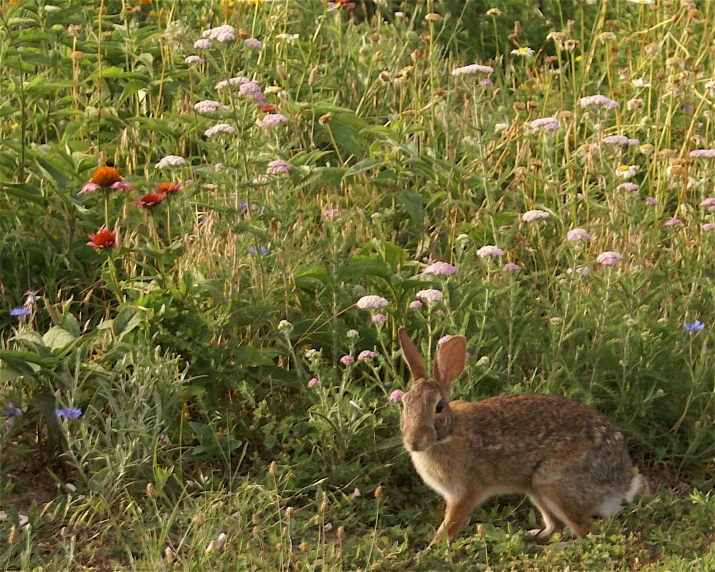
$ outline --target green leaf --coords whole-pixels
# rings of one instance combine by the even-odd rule
[[[399,192],[395,195],[397,199],[405,208],[409,216],[416,225],[421,228],[423,224],[423,219],[422,200],[420,195],[414,191],[404,190]]]
[[[45,365],[45,360],[44,360],[34,352],[15,350],[0,350],[0,359],[5,360],[20,360],[40,365]]]
[[[62,327],[54,326],[43,335],[43,341],[45,345],[53,350],[61,349],[75,341],[76,337]]]
[[[8,364],[4,364],[0,369],[0,385],[14,380],[18,377],[22,375],[22,372],[16,369]]]
[[[367,158],[360,161],[351,167],[347,170],[344,176],[346,177],[351,176],[386,165],[388,162],[375,159],[371,158]]]
[[[378,276],[388,280],[392,274],[392,269],[388,263],[378,258],[366,258],[349,264],[341,269],[338,273],[337,278],[339,282],[343,282],[350,281],[356,278],[363,278],[369,276]]]
[[[122,309],[114,319],[112,324],[114,334],[120,339],[133,330],[144,321],[145,315],[136,308],[127,306]]]

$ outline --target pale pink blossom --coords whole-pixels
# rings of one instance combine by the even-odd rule
[[[619,264],[622,260],[622,255],[616,252],[612,251],[606,251],[597,256],[597,262],[604,266],[615,266]]]
[[[592,239],[592,235],[584,229],[577,228],[568,231],[567,236],[567,241],[588,241]]]
[[[308,379],[307,386],[308,388],[312,388],[320,384],[320,381],[316,378],[314,377],[309,380]]]
[[[212,46],[211,41],[208,39],[200,39],[196,41],[195,40],[194,47],[196,49],[203,49],[201,50],[210,49]]]
[[[679,219],[673,217],[673,218],[668,219],[663,225],[673,227],[678,226],[682,226],[683,222]]]
[[[220,123],[213,126],[206,130],[204,133],[205,136],[210,139],[216,135],[223,133],[231,135],[236,131],[231,125],[224,123]]]
[[[199,65],[203,63],[203,59],[200,56],[196,55],[189,55],[191,56],[187,56],[184,60],[184,63],[189,64],[189,65],[194,64]]]
[[[260,49],[262,46],[262,42],[259,40],[255,38],[249,38],[244,40],[244,45],[249,48],[254,49]]]
[[[283,174],[287,174],[290,169],[290,164],[281,159],[277,159],[272,161],[268,163],[267,168],[267,173],[271,175]]]
[[[348,365],[354,363],[355,359],[352,356],[348,355],[343,355],[340,359],[339,361],[344,365]]]
[[[368,295],[362,297],[357,301],[356,306],[360,309],[380,309],[387,306],[389,303],[385,298],[375,295]]]
[[[492,245],[486,245],[477,250],[477,254],[480,258],[493,257],[498,257],[504,255],[504,251],[496,246]]]
[[[373,359],[375,356],[375,352],[374,352],[370,350],[362,350],[358,355],[357,360],[360,361],[364,361]]]
[[[423,304],[419,300],[415,300],[411,302],[410,303],[408,307],[410,309],[417,309],[421,308]]]
[[[442,294],[439,290],[433,289],[425,289],[427,290],[422,290],[416,293],[414,297],[418,298],[427,303],[430,304],[442,301]]]
[[[441,276],[448,276],[453,274],[457,272],[457,268],[451,264],[444,262],[438,261],[429,265],[423,270],[423,274],[429,274]]]
[[[180,167],[185,165],[187,163],[183,157],[172,155],[168,155],[160,160],[155,166],[155,168],[160,169],[171,167]]]
[[[283,115],[279,113],[267,113],[261,117],[257,118],[255,124],[259,127],[265,128],[278,126],[282,123],[287,122],[287,118]]]
[[[547,212],[539,209],[533,209],[535,210],[530,210],[522,214],[521,218],[523,222],[528,222],[526,223],[534,222],[538,220],[548,219],[551,215]]]
[[[715,149],[698,149],[690,152],[688,157],[695,158],[715,158]]]
[[[490,74],[494,72],[494,68],[490,66],[483,65],[477,64],[472,64],[465,66],[456,68],[451,71],[452,76],[458,76],[464,74],[474,74],[478,72]]]
[[[579,102],[582,107],[596,106],[600,106],[605,107],[609,109],[615,109],[620,108],[620,104],[617,102],[605,96],[598,94],[600,95],[594,95],[581,98]]]
[[[388,400],[392,403],[400,403],[404,395],[404,392],[399,389],[397,389],[390,393]]]
[[[382,324],[386,323],[388,319],[386,315],[382,314],[374,314],[371,319],[373,323]]]
[[[521,268],[518,264],[510,262],[508,263],[507,263],[503,266],[502,270],[506,272],[519,271]]]

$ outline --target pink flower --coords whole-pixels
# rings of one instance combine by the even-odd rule
[[[597,256],[597,262],[604,266],[615,266],[619,264],[622,260],[622,255],[616,252],[610,251],[606,251]]]
[[[678,226],[682,226],[683,222],[679,219],[675,218],[669,218],[663,225],[673,227]]]
[[[258,127],[266,128],[278,126],[282,123],[287,122],[287,118],[283,115],[279,113],[266,113],[262,118],[258,118],[255,123]]]
[[[449,263],[437,261],[429,265],[423,270],[423,274],[431,274],[441,276],[448,276],[457,272],[457,268]]]
[[[376,353],[370,350],[362,350],[358,355],[357,359],[360,361],[370,360],[374,358]]]
[[[559,123],[556,117],[547,117],[545,118],[540,118],[532,121],[527,124],[532,131],[544,130],[545,131],[558,131],[560,127]]]
[[[620,184],[616,187],[616,191],[628,191],[634,193],[635,193],[639,190],[639,186],[636,184],[632,182],[625,182]]]
[[[372,318],[372,322],[375,323],[379,324],[383,324],[387,322],[387,316],[382,314],[375,314]]]
[[[400,403],[404,395],[404,392],[398,389],[397,389],[390,393],[388,400],[392,403]]]
[[[342,215],[342,211],[338,207],[334,209],[325,209],[322,213],[322,217],[327,220],[334,220],[340,218]]]
[[[260,49],[262,46],[262,42],[259,40],[255,38],[249,38],[245,40],[244,41],[244,45],[249,48],[254,49]]]
[[[610,144],[615,144],[627,146],[636,146],[640,144],[639,140],[635,139],[629,138],[623,135],[611,135],[603,138],[603,142]]]
[[[341,357],[339,361],[344,365],[348,365],[354,363],[355,359],[351,356],[349,355],[345,355]]]
[[[320,384],[320,382],[317,378],[313,377],[307,382],[307,386],[308,388],[312,388]]]
[[[507,263],[503,266],[502,270],[506,272],[517,271],[521,269],[521,268],[518,264],[509,262],[511,263]]]
[[[490,74],[494,72],[494,68],[490,66],[483,65],[477,64],[471,64],[466,66],[455,68],[451,73],[452,76],[458,76],[464,74],[474,74],[478,72]]]
[[[582,267],[580,268],[568,268],[567,270],[567,274],[571,275],[572,274],[578,275],[579,277],[583,277],[587,276],[590,272],[590,268],[588,267]]]
[[[580,228],[576,228],[568,231],[567,236],[567,241],[588,241],[592,239],[592,235],[585,230]]]
[[[709,232],[715,230],[715,224],[711,223],[705,223],[704,225],[703,223],[702,230],[705,232]]]
[[[701,202],[699,206],[704,207],[708,207],[710,211],[711,210],[715,210],[715,197],[710,197],[705,199]]]
[[[654,197],[650,197],[650,196],[645,199],[646,204],[650,206],[654,206],[658,204],[658,202]]]
[[[290,165],[286,162],[280,159],[272,161],[268,163],[267,168],[267,173],[271,175],[283,174],[287,174],[290,169]]]
[[[609,109],[615,109],[620,108],[620,104],[617,102],[605,96],[599,94],[599,95],[588,96],[580,99],[579,102],[582,107],[597,106],[601,106],[605,107]]]
[[[715,158],[715,149],[697,149],[699,150],[694,150],[689,153],[689,157],[694,158]]]
[[[384,298],[379,296],[373,295],[367,295],[369,296],[364,296],[359,299],[356,304],[359,309],[380,309],[388,305],[390,303]]]
[[[441,346],[443,344],[453,337],[454,336],[448,335],[443,335],[445,336],[440,337],[437,343],[437,347]]]
[[[480,258],[493,257],[498,257],[504,255],[504,251],[501,249],[493,245],[486,245],[477,250],[477,254]]]
[[[421,308],[423,304],[419,300],[415,300],[411,302],[410,303],[408,307],[410,309],[417,309]]]

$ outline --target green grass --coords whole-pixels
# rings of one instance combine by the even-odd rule
[[[0,403],[6,413],[0,428],[0,540],[7,548],[0,560],[9,569],[274,569],[715,570],[712,484],[715,477],[715,361],[712,355],[715,289],[713,268],[712,160],[693,150],[713,150],[713,5],[646,4],[469,0],[460,15],[454,3],[394,4],[329,9],[321,0],[261,2],[100,2],[22,0],[0,4],[0,227]],[[465,334],[471,356],[452,398],[474,399],[523,390],[569,396],[604,412],[621,428],[650,490],[582,542],[539,546],[529,542],[524,531],[537,525],[534,509],[520,498],[495,499],[477,511],[452,547],[422,552],[441,519],[440,499],[420,482],[399,442],[399,408],[387,396],[408,383],[395,338],[403,324],[427,357],[443,334]],[[133,189],[80,192],[99,166],[112,166]],[[233,25],[238,37],[195,49],[205,29]],[[182,183],[182,188],[150,208],[139,201],[162,183]],[[385,297],[384,320],[355,305],[365,294]],[[440,260],[458,267],[450,277],[425,275],[426,264]],[[99,249],[86,244],[102,228],[114,232],[115,244]],[[413,308],[419,290],[439,289],[443,301]],[[495,70],[453,75],[452,70],[473,62]],[[612,108],[583,106],[583,97],[610,97]],[[198,111],[194,105],[207,99],[226,106],[214,114]],[[63,420],[54,414],[57,408],[81,408],[80,418]],[[185,164],[163,169],[157,166],[168,155],[183,157]],[[604,251],[622,256],[613,267],[598,262]],[[532,121],[549,117],[558,130],[539,130]],[[569,241],[568,232],[584,228],[591,240]],[[259,126],[273,112],[286,119],[274,127]],[[504,255],[480,257],[486,245],[499,246]],[[638,141],[626,146],[607,141],[618,134]],[[546,214],[534,223],[521,217],[532,209]],[[220,122],[228,134],[204,134]],[[534,49],[534,56],[512,54],[517,47]],[[207,553],[222,532],[224,545]]]

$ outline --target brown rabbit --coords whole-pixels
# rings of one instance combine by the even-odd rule
[[[460,336],[453,337],[438,347],[432,377],[427,377],[423,361],[405,329],[401,327],[399,334],[402,352],[413,378],[410,390],[402,396],[400,426],[404,445],[424,482],[444,497],[446,502],[445,517],[431,544],[442,542],[445,531],[452,541],[475,506],[494,495],[519,493],[528,495],[540,511],[544,521],[544,529],[531,532],[544,541],[567,524],[576,538],[582,538],[589,533],[591,516],[610,517],[618,511],[624,499],[631,501],[640,488],[641,480],[633,471],[623,434],[604,416],[582,404],[561,397],[536,394],[518,394],[495,397],[476,402],[448,401],[450,384],[464,371],[466,357],[466,339]]]

